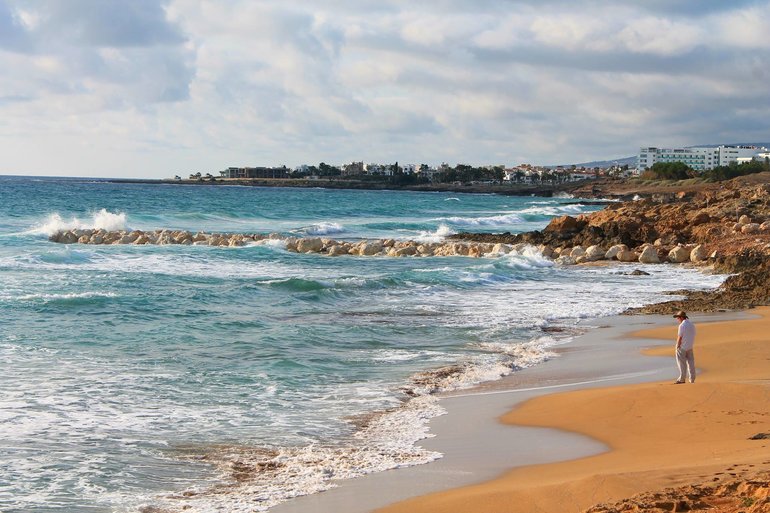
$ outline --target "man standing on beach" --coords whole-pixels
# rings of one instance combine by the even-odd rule
[[[688,318],[687,314],[683,311],[679,311],[673,317],[679,320],[678,334],[676,344],[676,358],[679,371],[679,376],[674,384],[681,384],[685,382],[685,375],[689,373],[689,383],[695,383],[695,371],[694,352],[693,350],[695,338],[695,326]]]

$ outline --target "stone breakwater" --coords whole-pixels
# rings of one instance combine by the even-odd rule
[[[581,245],[553,247],[543,244],[516,243],[512,244],[465,241],[424,242],[389,239],[346,241],[316,237],[285,237],[280,234],[235,234],[192,232],[180,230],[132,231],[113,231],[85,229],[75,229],[56,233],[49,238],[52,242],[67,244],[116,245],[184,245],[230,247],[237,247],[274,241],[285,245],[287,251],[297,253],[313,253],[334,256],[352,255],[360,256],[416,257],[462,256],[475,258],[500,256],[508,254],[523,254],[530,248],[561,265],[573,265],[606,260],[651,264],[667,262],[672,263],[702,263],[714,258],[714,254],[709,255],[703,245],[678,245],[672,248],[666,248],[658,241],[631,249],[625,244],[617,244],[607,247],[592,245],[585,248]],[[553,224],[569,224],[577,221],[573,218],[566,216],[555,220]],[[770,230],[769,224],[761,228]]]

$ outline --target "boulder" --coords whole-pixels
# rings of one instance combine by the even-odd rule
[[[652,264],[660,263],[660,261],[656,248],[653,246],[646,246],[643,250],[638,259],[639,263]]]
[[[99,232],[93,234],[90,240],[90,243],[98,245],[103,243],[104,239],[102,235],[103,234],[97,233]]]
[[[588,247],[585,254],[585,258],[589,261],[595,261],[604,259],[606,253],[601,247],[597,245],[592,246]]]
[[[746,234],[751,234],[758,233],[760,230],[760,225],[756,223],[747,223],[749,224],[744,224],[741,229],[741,233]]]
[[[320,238],[312,237],[314,238],[302,238],[297,241],[297,251],[300,253],[316,253],[320,252],[323,247],[323,244]]]
[[[367,241],[360,247],[359,251],[359,255],[364,256],[371,256],[375,255],[379,253],[383,250],[383,244],[379,241]]]
[[[59,235],[58,242],[65,244],[73,244],[77,242],[79,238],[76,234],[71,231],[67,231]]]
[[[543,256],[544,257],[549,259],[553,259],[557,256],[551,247],[546,245],[540,245],[539,247],[538,245],[538,250]]]
[[[752,222],[751,218],[747,215],[741,215],[739,218],[738,223],[742,225],[744,225],[752,223]]]
[[[576,265],[577,262],[575,258],[568,256],[564,255],[566,256],[559,256],[555,261],[556,264],[563,265]]]
[[[147,236],[144,234],[142,234],[134,240],[133,244],[138,245],[143,245],[148,244],[149,240]]]
[[[690,251],[686,248],[682,246],[678,246],[669,251],[668,256],[668,261],[672,263],[682,263],[687,262],[690,258]]]
[[[90,241],[90,236],[85,234],[79,237],[77,242],[81,244],[88,244]]]
[[[636,252],[626,249],[617,253],[616,257],[618,261],[625,262],[634,262],[638,261],[639,256]]]
[[[711,220],[709,215],[705,212],[698,212],[690,221],[691,226],[695,226],[707,223]]]
[[[392,255],[397,257],[412,256],[417,253],[417,249],[412,245],[404,247],[398,249],[392,248],[388,251],[395,251],[395,255]]]
[[[544,231],[549,232],[567,233],[576,232],[582,229],[588,223],[582,219],[578,219],[568,215],[563,216],[552,219]]]
[[[706,250],[703,245],[699,245],[692,249],[690,256],[690,261],[695,263],[705,261],[708,257]]]
[[[586,252],[581,246],[576,246],[569,252],[569,256],[576,259],[577,258],[583,256],[585,256]]]
[[[764,221],[760,226],[760,230],[763,231],[770,231],[770,221]]]
[[[624,244],[618,244],[620,245],[615,245],[609,248],[609,249],[605,254],[605,259],[611,260],[617,258],[619,260],[618,256],[621,252],[628,251],[628,247]]]
[[[429,244],[421,244],[416,248],[419,255],[424,256],[433,256],[434,252],[433,247]]]
[[[468,256],[469,254],[469,248],[467,244],[454,244],[452,247],[453,254],[459,256]]]
[[[287,239],[286,238],[285,245],[286,243],[285,249],[290,252],[298,252],[297,248],[298,240],[297,238],[291,237]]]
[[[628,274],[631,276],[650,276],[650,273],[637,269],[636,269]]]
[[[511,246],[507,244],[498,243],[493,246],[491,253],[498,254],[506,254],[510,253],[511,249]]]
[[[344,255],[348,254],[348,249],[342,245],[333,245],[328,248],[327,254],[330,256],[337,256]]]

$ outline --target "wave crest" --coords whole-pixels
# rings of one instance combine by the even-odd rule
[[[34,234],[41,234],[49,236],[62,231],[78,229],[102,229],[108,231],[128,231],[127,217],[126,213],[112,213],[103,208],[96,212],[92,213],[90,222],[82,221],[78,218],[74,217],[68,221],[64,219],[57,213],[49,215],[44,223],[28,231],[27,233]]]

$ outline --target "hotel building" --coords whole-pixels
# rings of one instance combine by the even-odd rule
[[[733,162],[743,161],[745,159],[750,159],[766,149],[753,146],[729,146],[724,145],[716,147],[664,148],[648,147],[641,148],[637,158],[637,168],[641,173],[656,163],[682,162],[697,171],[706,171],[718,166],[726,166]]]

